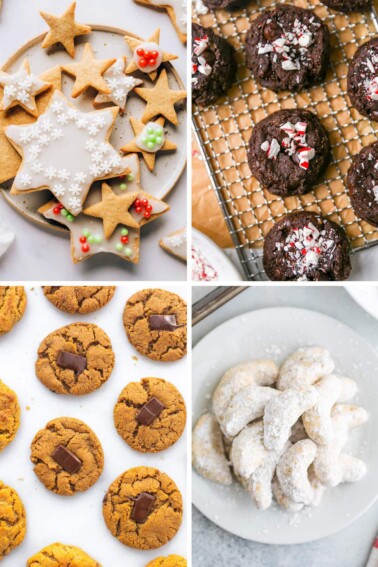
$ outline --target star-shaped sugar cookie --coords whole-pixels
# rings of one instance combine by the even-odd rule
[[[148,103],[142,117],[142,122],[145,123],[156,116],[161,115],[177,126],[178,122],[177,115],[175,109],[174,104],[186,98],[186,91],[182,90],[171,90],[169,86],[168,78],[166,70],[163,69],[154,87],[152,88],[136,88],[135,92]]]
[[[166,11],[181,41],[185,44],[187,40],[187,0],[136,0],[137,3]]]
[[[65,98],[61,92],[56,90],[51,98],[44,114],[40,115],[33,125],[11,125],[6,128],[6,135],[23,158],[21,166],[14,180],[11,192],[13,194],[49,189],[68,211],[74,215],[79,214],[93,181],[105,179],[126,173],[120,156],[110,143],[109,139],[119,109],[115,107],[86,113],[79,110]]]
[[[126,57],[121,57],[115,61],[104,74],[103,77],[107,85],[110,90],[110,94],[98,93],[94,100],[94,104],[95,106],[107,103],[113,103],[119,107],[122,112],[125,111],[128,94],[137,86],[143,84],[143,81],[125,73]]]
[[[115,58],[106,60],[96,60],[94,57],[93,51],[89,43],[85,43],[82,59],[78,62],[66,65],[62,65],[62,70],[76,79],[71,93],[71,97],[75,98],[82,94],[85,90],[91,87],[106,94],[110,94],[111,90],[108,85],[103,76],[106,70],[114,64],[116,60]]]
[[[0,110],[7,110],[15,106],[20,106],[33,116],[38,116],[38,112],[35,97],[51,87],[51,83],[43,81],[36,76],[31,74],[28,59],[25,59],[17,72],[9,74],[0,70],[0,84],[3,88],[3,97],[0,106]]]
[[[50,27],[50,30],[45,37],[41,46],[46,49],[57,43],[61,43],[71,57],[74,57],[75,52],[74,39],[75,37],[91,33],[92,29],[88,26],[80,24],[75,21],[75,14],[76,2],[73,2],[64,14],[60,16],[56,16],[45,12],[40,12],[40,14]]]
[[[141,153],[150,171],[153,171],[155,165],[156,155],[158,151],[171,151],[177,149],[177,146],[169,140],[165,138],[164,130],[163,128],[165,121],[164,117],[159,117],[156,121],[145,124],[133,117],[130,117],[130,122],[136,137],[130,142],[121,148],[121,151],[126,154],[136,152]],[[149,138],[158,139],[157,136],[161,133],[162,142],[150,149],[148,148]]]
[[[176,55],[165,52],[162,50],[159,44],[160,40],[160,30],[158,27],[148,40],[140,40],[128,35],[125,36],[125,40],[129,46],[133,53],[133,55],[126,69],[126,73],[130,74],[131,73],[138,70],[149,75],[152,81],[156,80],[157,70],[161,64],[178,58]]]

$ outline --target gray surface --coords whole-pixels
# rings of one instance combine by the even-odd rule
[[[265,545],[247,541],[227,533],[207,520],[197,509],[193,508],[193,567],[356,567],[364,566],[369,555],[371,546],[378,529],[378,502],[364,516],[336,535],[309,544],[286,546]],[[243,312],[266,307],[283,306],[301,307],[318,311],[333,317],[348,325],[367,340],[378,353],[378,322],[365,312],[353,301],[342,287],[317,287],[299,286],[295,288],[279,286],[256,286],[243,293],[231,302],[196,326],[193,331],[193,345],[219,324]],[[213,288],[198,288],[193,288],[193,301],[197,300]]]

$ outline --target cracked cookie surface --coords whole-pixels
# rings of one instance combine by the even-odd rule
[[[61,543],[54,543],[44,548],[28,560],[27,567],[102,567],[99,563],[86,554],[83,550],[77,547],[63,544]]]
[[[10,331],[13,327],[22,317],[26,307],[27,297],[23,286],[0,286],[0,336]]]
[[[116,289],[115,286],[43,286],[43,291],[45,296],[56,308],[67,313],[74,314],[74,313],[85,314],[96,311],[106,305],[112,298]]]
[[[176,485],[169,476],[154,468],[141,466],[131,469],[120,475],[110,486],[103,502],[103,513],[106,524],[111,533],[123,544],[133,548],[146,550],[160,547],[172,539],[176,534],[181,524],[182,518],[182,496]],[[138,523],[131,518],[135,500],[142,492],[155,496],[151,511],[145,523]]]
[[[166,557],[159,557],[153,560],[146,565],[146,567],[187,567],[187,561],[183,557],[176,555],[170,555]]]
[[[16,491],[10,487],[6,485],[0,480],[0,561],[16,547],[21,544],[25,536],[26,526],[26,516],[24,507],[22,502]]]
[[[127,336],[131,344],[143,355],[155,360],[167,362],[179,360],[186,354],[187,342],[187,309],[185,301],[175,294],[162,289],[146,289],[136,293],[130,297],[126,304],[123,315],[123,321]],[[150,330],[149,315],[176,315],[177,324],[184,326],[171,331]]]
[[[67,417],[61,417],[51,421],[35,435],[31,445],[31,460],[34,465],[34,472],[46,488],[57,494],[69,496],[89,489],[98,479],[102,472],[104,464],[104,456],[101,444],[94,432],[84,423],[78,419]],[[60,446],[65,447],[81,461],[81,465],[78,471],[72,474],[63,469],[52,456],[53,452]]]
[[[122,390],[114,409],[114,421],[116,429],[123,439],[134,449],[141,452],[159,452],[173,445],[181,436],[185,427],[186,419],[186,409],[184,400],[177,388],[171,383],[159,378],[144,378],[139,382],[131,382]],[[156,398],[164,407],[149,425],[141,424],[136,418],[141,408],[152,398]]]
[[[14,438],[20,423],[20,409],[16,393],[0,380],[0,451],[4,449]]]
[[[55,393],[64,394],[82,395],[87,394],[99,388],[109,377],[113,369],[115,359],[110,340],[104,331],[96,325],[87,323],[73,323],[50,333],[41,343],[38,350],[38,357],[35,368],[38,379],[48,388]],[[60,367],[57,363],[58,356],[62,352],[68,352],[87,358],[86,369],[78,375],[72,369]]]

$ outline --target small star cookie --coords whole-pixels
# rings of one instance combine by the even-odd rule
[[[156,116],[161,115],[174,124],[177,125],[178,121],[174,105],[177,102],[186,98],[186,91],[176,90],[171,90],[169,87],[168,77],[165,69],[163,69],[154,87],[152,88],[136,88],[135,91],[141,98],[147,102],[147,105],[142,117],[142,122],[146,123],[152,118]]]
[[[122,112],[125,111],[128,94],[137,86],[143,84],[143,81],[132,76],[125,74],[126,57],[121,57],[115,61],[115,63],[104,73],[103,77],[107,85],[110,90],[110,94],[98,93],[94,100],[94,105],[97,106],[106,103],[113,103],[119,107]]]
[[[46,49],[57,43],[61,43],[72,58],[75,54],[74,38],[80,35],[88,34],[92,31],[90,27],[85,25],[79,24],[75,21],[75,14],[76,2],[73,2],[66,12],[61,16],[57,16],[44,12],[40,12],[40,14],[50,27],[50,31],[46,35],[41,46]]]
[[[158,27],[148,40],[139,40],[134,37],[127,35],[125,36],[125,40],[134,54],[126,69],[126,73],[130,74],[131,73],[138,70],[149,75],[152,81],[156,80],[157,70],[161,64],[178,58],[176,55],[165,52],[162,50],[159,44],[160,38],[160,30]]]
[[[107,69],[108,69],[116,62],[116,58],[105,60],[97,60],[94,58],[93,51],[89,43],[85,43],[82,59],[78,62],[66,65],[62,65],[62,70],[76,79],[71,94],[72,98],[76,98],[86,90],[91,87],[106,94],[110,94],[111,90],[104,78],[103,75]]]
[[[176,150],[177,146],[172,142],[166,139],[163,128],[165,120],[164,117],[160,117],[154,122],[149,122],[145,124],[133,117],[130,117],[130,122],[136,138],[121,148],[121,151],[126,154],[136,152],[141,153],[150,171],[153,171],[155,165],[156,155],[158,151],[169,151]]]
[[[15,106],[20,106],[26,111],[34,116],[38,116],[38,112],[35,97],[51,87],[51,83],[43,81],[36,76],[30,73],[29,59],[25,59],[17,73],[9,74],[0,70],[0,84],[3,88],[3,97],[0,106],[0,110],[7,110]]]

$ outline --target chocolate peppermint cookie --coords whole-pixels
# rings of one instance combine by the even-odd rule
[[[266,87],[276,92],[284,90],[299,90],[320,80],[325,72],[330,50],[328,29],[312,11],[293,6],[287,6],[283,5],[273,10],[264,11],[252,24],[246,38],[246,66],[251,69],[257,82]]]
[[[371,0],[322,0],[322,3],[326,5],[333,10],[338,11],[345,13],[357,12],[361,12],[371,8],[372,2]]]
[[[303,194],[311,188],[328,163],[330,155],[330,146],[327,134],[317,117],[312,112],[298,109],[288,109],[275,112],[257,124],[254,129],[249,142],[248,161],[252,174],[256,177],[262,186],[275,195],[286,196]]]
[[[333,222],[314,212],[296,212],[288,215],[274,225],[265,238],[263,262],[265,271],[271,280],[286,281],[330,281],[347,279],[351,270],[349,254],[349,244],[343,229]]]
[[[235,79],[237,66],[235,58],[234,48],[224,39],[216,35],[211,28],[205,28],[197,24],[193,23],[192,28],[192,97],[193,101],[202,106],[206,106],[214,102],[228,91]]]
[[[354,56],[349,68],[348,75],[347,91],[353,106],[363,115],[373,120],[378,121],[378,38],[375,38],[360,46]]]
[[[248,2],[250,0],[203,0],[204,5],[211,10],[222,9],[227,9],[232,10],[244,7]]]
[[[362,151],[353,158],[352,164],[348,172],[347,181],[347,185],[353,208],[358,216],[375,226],[378,226],[378,141],[360,150]]]

